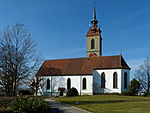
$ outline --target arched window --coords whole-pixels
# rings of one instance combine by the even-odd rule
[[[118,88],[118,77],[117,72],[114,72],[113,77],[113,88]]]
[[[86,78],[83,78],[83,90],[87,89],[86,88]]]
[[[50,88],[50,79],[48,77],[47,82],[47,90],[51,89]]]
[[[67,80],[67,89],[71,89],[71,79],[69,77]]]
[[[95,42],[93,38],[91,41],[91,49],[94,49],[95,47]]]
[[[124,75],[124,88],[127,88],[127,72],[125,72]]]
[[[104,71],[101,75],[101,88],[105,88],[105,74]]]

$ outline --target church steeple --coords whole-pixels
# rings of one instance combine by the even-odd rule
[[[91,20],[92,25],[88,32],[86,36],[87,38],[87,49],[86,54],[87,52],[87,57],[91,57],[98,56],[96,57],[102,56],[102,42],[101,31],[98,27],[97,25],[98,21],[96,18],[96,11],[95,4],[95,0],[94,1],[94,8],[93,17],[92,22]]]
[[[93,18],[91,22],[94,26],[97,25],[98,22],[96,18],[96,13],[95,4],[95,0],[94,1],[94,9],[93,14]]]

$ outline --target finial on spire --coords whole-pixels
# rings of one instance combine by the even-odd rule
[[[95,4],[95,0],[94,1],[94,7],[93,18],[91,22],[93,25],[94,27],[98,22],[96,18],[96,13]]]

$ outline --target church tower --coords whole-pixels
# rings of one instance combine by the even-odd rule
[[[95,2],[95,0],[94,1],[94,8],[93,17],[92,22],[91,20],[92,25],[88,32],[86,36],[87,40],[86,43],[87,41],[87,49],[86,51],[87,57],[92,57],[96,56],[98,57],[102,55],[102,42],[101,31],[98,27],[97,24],[98,22],[96,18]]]

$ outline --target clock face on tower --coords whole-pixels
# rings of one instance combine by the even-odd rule
[[[89,57],[93,57],[97,56],[96,53],[91,53]]]

